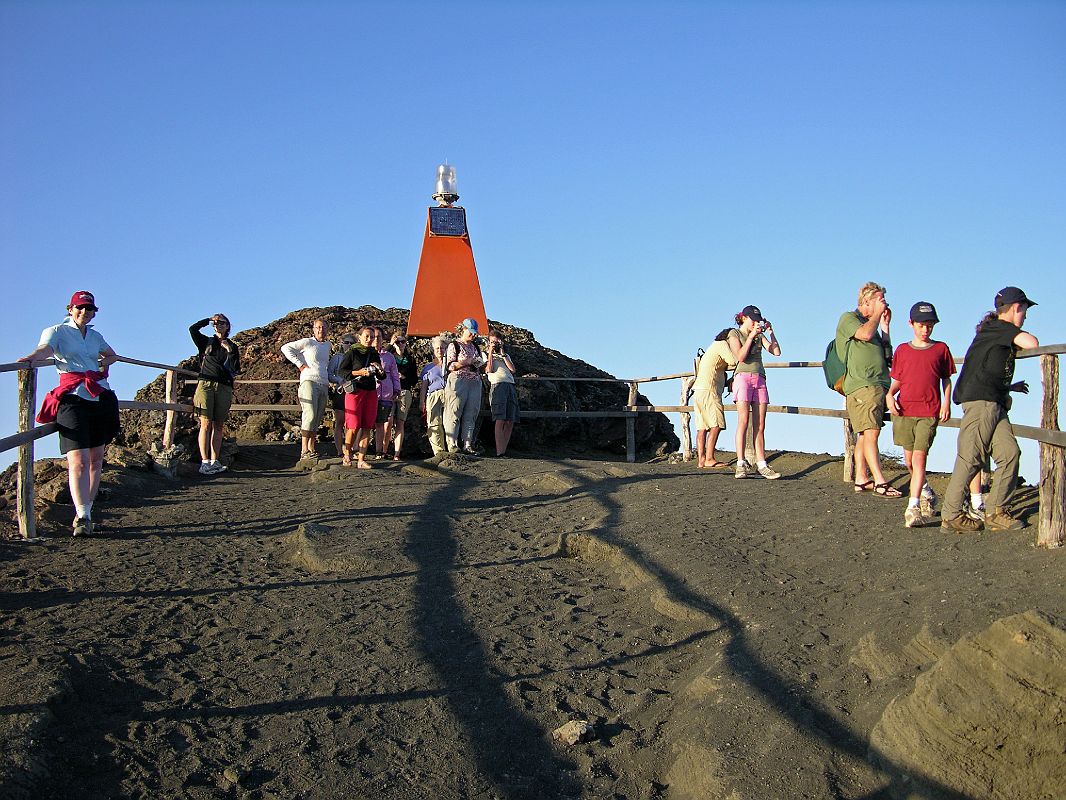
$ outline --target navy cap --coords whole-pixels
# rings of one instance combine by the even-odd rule
[[[911,307],[909,317],[911,322],[929,322],[938,323],[939,319],[935,307],[930,302],[920,301]]]
[[[1035,306],[1037,303],[1029,299],[1020,288],[1012,286],[1007,286],[998,292],[995,299],[995,307],[999,307],[1016,303],[1025,303],[1029,306]]]
[[[743,308],[741,312],[742,315],[751,319],[756,322],[764,321],[760,310],[757,306],[749,305]]]

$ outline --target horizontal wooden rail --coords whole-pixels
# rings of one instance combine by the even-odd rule
[[[123,356],[118,356],[117,361],[134,365],[159,369],[165,371],[172,371],[178,374],[195,377],[198,377],[198,372],[179,368],[178,367],[155,362],[141,360]]]
[[[32,362],[17,362],[0,364],[0,373],[15,371],[22,371],[30,369],[44,367],[54,365],[54,359],[50,358]]]
[[[1054,446],[1066,447],[1066,432],[1058,431],[1012,423],[1012,428],[1016,436]],[[767,405],[768,413],[777,413],[836,418],[847,418],[845,410],[775,405]],[[692,406],[628,406],[626,410],[643,413],[655,412],[662,413],[694,413],[696,409]],[[960,428],[961,419],[952,418],[938,424],[942,427]],[[722,407],[727,411],[736,411],[736,404],[727,404]],[[886,412],[884,416],[885,420],[891,420],[891,414]]]
[[[0,438],[0,452],[8,450],[50,435],[58,430],[57,423],[50,423],[45,425],[37,426],[30,430]]]

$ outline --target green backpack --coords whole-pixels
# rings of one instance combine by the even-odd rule
[[[823,364],[824,375],[827,386],[840,394],[844,395],[843,385],[846,373],[846,364],[851,342],[850,337],[845,348],[845,353],[843,361],[838,355],[834,337],[827,345]]]

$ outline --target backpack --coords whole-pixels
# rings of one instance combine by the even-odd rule
[[[845,353],[843,361],[838,355],[834,337],[827,345],[823,363],[823,371],[827,387],[844,396],[843,385],[846,373],[847,358],[850,349],[851,339],[849,338],[845,348]]]

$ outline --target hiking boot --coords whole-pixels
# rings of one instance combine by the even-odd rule
[[[73,528],[73,536],[75,537],[82,536],[83,537],[91,535],[93,528],[93,523],[91,518],[86,517],[84,518],[78,518],[74,521]]]
[[[767,465],[757,468],[758,474],[769,480],[775,480],[781,477],[780,474]]]
[[[987,530],[1020,530],[1026,527],[1023,521],[1009,515],[1006,510],[1001,507],[987,510],[984,515],[984,525]]]
[[[940,528],[962,533],[977,532],[984,529],[984,525],[981,521],[972,519],[963,512],[949,519],[942,519]]]
[[[930,521],[924,514],[920,506],[909,507],[905,510],[904,517],[904,523],[906,528],[923,527],[927,525]]]

